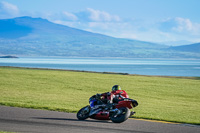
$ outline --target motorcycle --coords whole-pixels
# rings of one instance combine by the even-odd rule
[[[135,112],[129,110],[137,106],[138,106],[138,102],[135,100],[121,96],[121,94],[118,94],[121,98],[114,102],[108,106],[104,104],[103,103],[104,103],[101,98],[97,98],[97,96],[92,96],[89,100],[90,105],[84,107],[79,110],[77,114],[77,118],[80,120],[84,120],[88,118],[96,119],[101,120],[110,120],[115,123],[120,123],[125,121],[131,116],[135,114]],[[98,102],[99,102],[103,104],[97,105],[94,104]]]

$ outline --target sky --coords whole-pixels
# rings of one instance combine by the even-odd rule
[[[200,0],[0,0],[0,19],[5,19],[18,17],[23,16],[28,16],[36,18],[38,17],[42,18],[47,19],[52,22],[92,32],[99,33],[107,35],[114,37],[131,39],[145,41],[161,43],[174,42],[191,43],[200,42]]]

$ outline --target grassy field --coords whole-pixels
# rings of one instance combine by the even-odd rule
[[[0,133],[15,133],[13,132],[12,132],[0,131]]]
[[[0,131],[0,133],[15,133],[13,132],[12,132]]]
[[[27,69],[23,68],[12,68],[0,67],[0,105],[14,106],[21,107],[53,110],[71,112],[77,112],[82,107],[88,104],[89,97],[97,93],[101,93],[111,91],[111,87],[116,84],[119,84],[128,93],[130,98],[136,99],[139,103],[139,106],[135,108],[136,114],[134,117],[141,118],[185,123],[200,124],[200,80],[197,78],[185,79],[187,78],[177,78],[161,77],[128,75],[112,74],[77,72],[70,71],[50,70]]]

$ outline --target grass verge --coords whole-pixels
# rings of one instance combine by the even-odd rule
[[[196,124],[200,124],[200,86],[199,78],[184,79],[186,78],[155,77],[132,75],[109,74],[97,73],[77,72],[71,71],[49,70],[30,69],[20,68],[14,68],[0,67],[0,105],[40,109],[54,110],[68,112],[77,112],[82,107],[88,104],[88,98],[92,95],[110,91],[113,85],[118,84],[128,93],[130,98],[136,99],[139,103],[139,106],[135,108],[136,113],[135,118],[140,118],[158,120],[174,122]]]
[[[14,133],[16,132],[12,132],[0,131],[0,133]]]

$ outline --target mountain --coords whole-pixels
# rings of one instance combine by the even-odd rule
[[[32,18],[27,16],[25,17],[21,17],[10,19],[4,19],[0,20],[0,55],[30,56],[64,56],[87,57],[121,57],[144,58],[183,58],[181,57],[190,58],[200,58],[199,54],[191,52],[180,51],[172,49],[167,46],[154,43],[147,42],[135,40],[116,38],[100,34],[90,32],[73,28],[66,26],[53,23],[45,19],[39,18]]]
[[[194,44],[179,46],[170,47],[169,49],[171,50],[182,51],[187,52],[200,53],[200,43],[196,43]]]
[[[179,40],[181,41],[171,41],[161,42],[158,44],[162,44],[170,46],[179,46],[184,45],[193,44],[194,42],[183,40]]]

